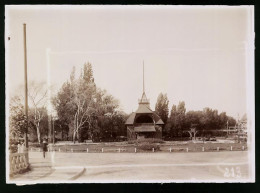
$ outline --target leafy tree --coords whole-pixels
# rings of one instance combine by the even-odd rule
[[[24,111],[24,107],[19,96],[16,95],[10,99],[9,108],[9,148],[12,152],[16,152],[17,151],[16,146],[18,143],[20,139],[24,137],[24,134],[28,127],[28,129],[29,133],[34,127],[33,123],[32,123],[29,118],[27,122],[27,119]]]
[[[160,117],[165,124],[167,123],[169,111],[169,106],[168,108],[169,101],[167,97],[167,94],[164,94],[160,93],[157,99],[156,105],[155,106],[155,110],[156,112]]]
[[[92,67],[91,63],[88,62],[84,64],[83,71],[83,77],[84,81],[86,84],[86,85],[90,83],[94,83],[94,80]]]
[[[102,90],[96,87],[94,80],[92,68],[91,64],[87,62],[84,66],[81,74],[79,78],[75,78],[75,69],[74,67],[71,73],[69,82],[64,83],[62,87],[55,98],[53,99],[53,103],[57,112],[58,117],[60,121],[66,123],[71,129],[72,140],[75,142],[77,138],[79,142],[85,139],[89,138],[93,140],[99,136],[102,130],[105,126],[99,123],[101,119],[104,123],[108,122],[107,117],[106,119],[105,114],[109,113],[113,114],[117,112],[116,110],[119,106],[119,102],[111,95],[107,94],[105,90]],[[110,130],[112,130],[113,123],[115,118],[113,116],[112,121],[112,125]],[[108,123],[106,126],[110,126]],[[110,127],[105,127],[108,129]]]
[[[119,128],[122,128],[122,122],[124,123],[125,119],[121,120],[122,116],[123,117],[122,113],[118,112],[117,109],[119,106],[119,101],[114,98],[113,96],[108,94],[105,90],[97,89],[96,98],[96,107],[95,105],[96,113],[96,123],[95,136],[98,138],[102,138],[102,140],[110,140],[114,139],[118,132]]]
[[[36,130],[37,139],[40,144],[41,141],[41,133],[40,128],[42,127],[41,124],[44,124],[42,119],[46,120],[48,115],[47,114],[46,110],[47,96],[48,89],[51,89],[43,82],[30,81],[28,85],[28,104],[29,108],[28,111],[29,120],[27,120],[35,126],[29,129],[34,132],[33,128],[37,129]],[[17,89],[17,93],[21,93],[16,96],[17,97],[18,97],[20,101],[25,98],[24,97],[24,91],[23,93],[21,87]],[[46,126],[45,129],[47,128]]]
[[[190,111],[188,112],[187,112],[185,117],[186,121],[185,119],[185,124],[187,128],[191,127],[192,125],[196,125],[197,130],[198,129],[201,129],[201,123],[202,111]]]
[[[177,133],[176,124],[177,110],[176,105],[172,104],[174,105],[172,106],[170,116],[165,127],[165,135],[166,135],[171,138],[174,138],[172,137],[177,136],[176,131]]]
[[[22,137],[27,127],[27,122],[26,117],[24,111],[24,107],[21,102],[21,99],[17,96],[15,96],[11,98],[10,103],[9,110],[10,108],[9,115],[9,133],[11,138],[18,138]]]
[[[29,83],[28,95],[32,106],[31,111],[31,119],[32,119],[37,131],[37,135],[38,143],[41,143],[41,139],[40,124],[45,117],[45,120],[48,115],[45,107],[47,102],[47,93],[49,88],[47,88],[46,84],[42,82],[37,82],[33,81]]]
[[[175,121],[175,126],[178,131],[179,135],[181,135],[182,137],[184,126],[185,128],[185,111],[186,113],[185,103],[186,102],[182,101],[180,103],[179,101],[179,105],[178,103],[177,109]]]
[[[85,85],[83,79],[79,79],[74,82],[72,86],[72,90],[74,94],[74,96],[71,100],[72,106],[70,107],[74,110],[73,115],[73,142],[75,142],[76,138],[76,134],[78,139],[79,139],[79,135],[80,131],[85,123],[88,124],[90,130],[92,127],[92,120],[95,110],[94,108],[95,98],[94,99],[95,89],[94,84],[90,83],[87,85]]]

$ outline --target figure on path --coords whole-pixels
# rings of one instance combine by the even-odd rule
[[[42,144],[43,154],[44,159],[45,157],[45,152],[47,151],[47,147],[48,143],[47,143],[46,139],[44,139]]]

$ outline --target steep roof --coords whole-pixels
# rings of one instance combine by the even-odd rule
[[[132,112],[126,121],[125,124],[128,125],[132,125],[134,123],[135,115],[137,114],[133,112],[133,114]]]
[[[137,113],[153,113],[153,112],[148,105],[144,104],[139,104],[139,106],[136,112]]]
[[[161,119],[155,112],[151,110],[150,105],[150,103],[146,96],[145,92],[143,92],[141,99],[139,101],[139,105],[137,110],[136,111],[136,112],[131,113],[127,120],[126,120],[125,124],[128,125],[133,125],[135,120],[136,114],[153,114],[153,118],[155,122],[156,125],[163,125],[164,123]]]
[[[153,116],[156,124],[159,125],[164,124],[164,122],[162,120],[156,112],[153,112]]]
[[[126,121],[125,124],[128,125],[133,125],[134,123],[135,117],[137,113],[135,112],[133,112],[133,114],[132,112]],[[163,125],[164,123],[158,115],[154,112],[151,113],[153,113],[153,117],[156,125]]]

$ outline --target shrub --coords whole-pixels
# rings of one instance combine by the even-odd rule
[[[142,138],[144,139],[131,140],[126,143],[131,144],[135,144],[150,143],[165,143],[162,139],[154,138]]]
[[[18,141],[13,139],[9,139],[9,149],[11,153],[15,153],[18,151],[18,147],[17,144],[18,146]]]
[[[17,145],[12,144],[12,145],[9,146],[10,153],[15,153],[19,150],[18,149]]]
[[[145,138],[143,139],[139,139],[135,141],[138,143],[163,143],[165,142],[161,139],[155,138]]]
[[[126,142],[129,144],[134,144],[138,141],[134,140],[131,140]]]
[[[148,151],[152,151],[154,147],[154,151],[159,151],[160,149],[159,145],[151,143],[142,143],[138,145],[138,148],[142,150]]]

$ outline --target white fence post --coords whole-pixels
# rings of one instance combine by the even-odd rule
[[[206,151],[205,150],[203,146],[202,148],[202,152]]]
[[[89,151],[87,147],[87,149],[87,154]]]
[[[219,151],[219,147],[217,147],[217,151]]]
[[[152,148],[153,153],[154,152],[154,148]]]
[[[103,152],[103,147],[102,149],[102,154]]]
[[[59,149],[59,153],[61,151],[60,147]]]
[[[230,149],[232,152],[232,145]]]
[[[242,146],[242,150],[246,149],[244,148],[246,147]]]
[[[171,147],[170,149],[170,153],[172,151]]]
[[[189,148],[187,148],[186,150],[188,153],[189,149]]]
[[[135,147],[135,154],[137,152]]]

